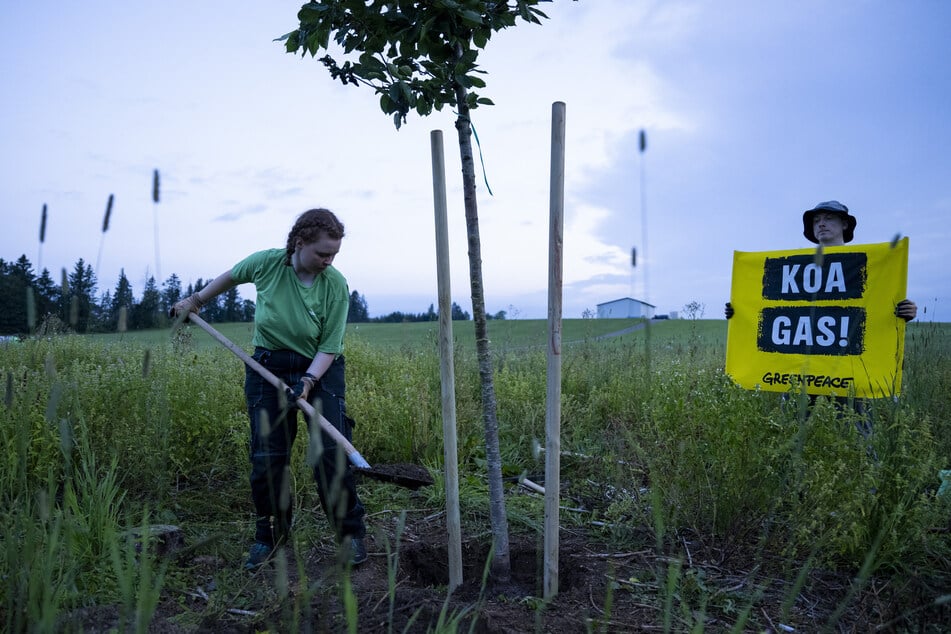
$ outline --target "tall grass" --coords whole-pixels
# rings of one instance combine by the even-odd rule
[[[690,559],[697,549],[786,580],[792,597],[806,587],[813,570],[845,571],[866,580],[877,574],[887,579],[951,578],[951,548],[939,527],[946,524],[950,504],[936,496],[937,474],[951,454],[948,390],[951,385],[951,331],[946,324],[914,324],[909,328],[903,396],[874,402],[874,432],[868,440],[856,432],[854,416],[822,398],[809,410],[784,405],[777,395],[739,389],[724,375],[722,322],[667,323],[607,341],[584,335],[564,349],[562,448],[568,452],[562,466],[572,474],[564,494],[584,511],[565,515],[563,521],[588,528],[597,520],[601,538],[620,548],[652,548],[664,563],[651,571],[662,627],[703,629],[704,615],[728,616],[735,623],[755,621],[761,588],[737,600],[714,588]],[[167,333],[135,336],[38,338],[0,348],[0,367],[6,383],[0,430],[7,440],[0,462],[4,547],[0,549],[1,619],[7,631],[56,631],[83,605],[117,605],[126,627],[142,631],[174,575],[146,549],[131,547],[124,534],[151,521],[191,525],[196,542],[213,554],[235,560],[252,533],[247,478],[247,425],[242,392],[243,367],[225,351]],[[356,420],[355,443],[371,462],[417,462],[439,469],[442,458],[437,349],[425,334],[402,348],[364,336],[348,340],[348,410]],[[519,344],[532,338],[492,323],[496,340],[506,341],[496,359],[501,444],[506,476],[537,472],[541,468],[533,449],[544,437],[545,349]],[[481,477],[483,462],[477,366],[467,346],[458,346],[456,373],[460,479],[473,535],[486,523]],[[282,609],[268,617],[295,628],[310,617],[310,599],[319,594],[320,585],[307,585],[298,560],[298,594],[278,597]],[[510,508],[520,530],[538,530],[537,509],[524,501]],[[794,601],[788,595],[773,606],[777,617],[795,624]],[[422,503],[432,507],[445,502],[438,485],[422,493]],[[294,462],[295,482],[311,482],[305,459]],[[838,620],[863,588],[858,586],[828,618]],[[353,595],[342,587],[341,601],[352,607]],[[901,623],[900,609],[886,617]],[[234,582],[238,596],[247,582]]]

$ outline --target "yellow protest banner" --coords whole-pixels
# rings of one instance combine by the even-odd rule
[[[767,252],[734,252],[731,300],[735,315],[728,322],[726,373],[743,388],[784,392],[795,386],[809,394],[879,398],[900,394],[905,322],[894,314],[895,305],[906,297],[908,237],[895,242]]]

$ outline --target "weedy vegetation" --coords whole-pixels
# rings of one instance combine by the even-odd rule
[[[444,509],[439,371],[435,324],[359,324],[347,333],[348,409],[357,422],[354,443],[371,462],[428,465],[437,484],[414,493],[388,486],[360,484],[384,565],[379,600],[363,604],[346,565],[316,574],[307,554],[332,548],[300,442],[295,448],[294,491],[300,510],[293,548],[277,558],[271,577],[250,576],[240,567],[254,529],[248,484],[247,429],[240,362],[195,329],[89,336],[42,336],[0,345],[3,397],[0,430],[5,440],[0,460],[0,626],[6,631],[147,631],[160,620],[164,631],[467,631],[499,605],[527,612],[526,631],[551,626],[561,594],[548,603],[538,598],[540,583],[524,592],[487,588],[484,564],[490,553],[479,384],[468,323],[454,324],[460,485],[464,537],[479,559],[466,575],[477,587],[469,599],[451,603],[442,578],[415,580],[446,597],[431,613],[402,595],[409,564],[401,544]],[[951,499],[938,493],[938,472],[951,466],[951,325],[912,322],[907,329],[903,394],[871,404],[872,435],[856,432],[862,417],[821,397],[810,407],[804,398],[739,389],[724,375],[725,327],[721,320],[660,321],[617,337],[603,337],[636,322],[570,319],[563,330],[562,531],[607,562],[573,611],[589,631],[623,631],[643,625],[666,631],[937,631],[951,620]],[[541,542],[543,499],[519,486],[520,477],[544,483],[545,393],[544,321],[490,321],[509,519],[515,536],[532,545]],[[250,325],[220,324],[223,334],[248,346]]]

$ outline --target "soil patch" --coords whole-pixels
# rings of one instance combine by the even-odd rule
[[[395,515],[378,514],[366,539],[369,560],[349,570],[334,543],[297,541],[294,548],[252,574],[245,574],[234,559],[183,552],[170,563],[169,574],[176,577],[175,589],[168,583],[147,631],[163,633],[196,632],[347,632],[355,614],[359,633],[393,632],[468,631],[484,634],[681,631],[729,632],[742,621],[741,632],[821,631],[852,590],[851,574],[814,571],[801,589],[792,589],[793,580],[767,570],[768,562],[753,559],[738,547],[726,551],[682,536],[685,558],[660,557],[646,542],[642,549],[618,551],[589,532],[563,529],[559,546],[557,595],[544,601],[543,539],[535,534],[510,534],[511,578],[504,582],[487,581],[486,570],[490,554],[486,534],[468,538],[463,543],[463,584],[450,594],[445,513],[412,511],[397,537]],[[838,618],[836,631],[865,632],[887,623],[902,623],[909,606],[893,596],[894,586],[873,580],[851,600]],[[83,608],[66,617],[66,631],[111,632],[119,628],[119,611],[114,605]],[[951,607],[935,603],[930,609],[912,611],[916,624],[947,622]],[[920,605],[927,606],[933,599],[923,594]]]

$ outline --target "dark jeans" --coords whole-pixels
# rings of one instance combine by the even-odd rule
[[[246,368],[245,392],[250,423],[251,492],[257,516],[255,540],[272,545],[288,538],[292,520],[294,499],[291,489],[290,460],[298,426],[298,408],[292,404],[252,368]],[[322,506],[338,539],[348,536],[365,537],[364,508],[357,494],[354,477],[349,467],[344,449],[315,422],[310,434],[319,433],[320,443],[314,436],[308,453]],[[314,388],[309,398],[319,412],[350,441],[352,437],[352,419],[346,416],[345,399],[345,358],[340,354]],[[296,385],[313,360],[292,351],[256,348],[252,357],[290,386]]]

